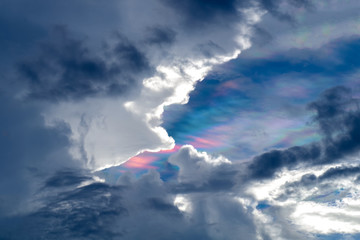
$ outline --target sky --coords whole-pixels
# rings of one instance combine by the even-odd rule
[[[330,240],[336,239],[353,240],[360,239],[360,59],[360,3],[355,0],[181,0],[75,0],[71,1],[21,0],[1,0],[0,5],[0,226],[0,240],[55,239],[83,240],[88,239],[140,239],[279,240],[297,239]]]

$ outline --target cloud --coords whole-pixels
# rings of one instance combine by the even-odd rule
[[[174,104],[183,104],[188,101],[189,95],[198,81],[202,80],[212,67],[234,58],[243,50],[251,47],[252,26],[258,22],[267,10],[281,7],[273,1],[262,1],[255,3],[251,1],[187,1],[181,2],[153,0],[145,4],[141,1],[133,1],[109,2],[102,7],[82,1],[74,3],[72,10],[66,11],[70,7],[58,2],[58,9],[64,9],[64,19],[53,7],[39,0],[33,5],[41,5],[44,13],[33,18],[37,25],[45,28],[44,21],[49,18],[48,13],[55,13],[50,23],[65,26],[69,31],[59,28],[44,41],[37,53],[32,53],[21,62],[18,68],[21,80],[28,84],[20,91],[15,91],[17,95],[51,101],[44,111],[47,125],[54,126],[59,121],[64,121],[71,128],[72,157],[83,160],[89,169],[100,169],[120,164],[142,151],[149,150],[154,151],[173,147],[174,141],[161,126],[163,112],[165,107]],[[86,25],[73,14],[76,8],[86,16],[92,7],[96,7],[100,10],[94,14],[95,18],[104,11],[109,11],[109,15],[97,24]],[[111,31],[119,32],[114,38],[107,37]],[[6,3],[6,7],[11,11],[16,4]],[[84,119],[87,119],[87,128],[84,133]],[[145,135],[144,140],[139,140],[138,135]],[[86,41],[78,36],[89,36]],[[106,42],[105,50],[99,46]],[[103,144],[105,137],[109,139],[107,144]],[[118,14],[114,13],[113,9],[118,9]],[[204,27],[195,29],[195,25]],[[84,4],[83,10],[78,8]]]
[[[123,18],[127,25],[121,25],[120,43],[116,41],[108,41],[109,57],[105,62],[102,58],[96,57],[100,54],[96,50],[93,57],[90,53],[76,54],[76,58],[70,53],[70,59],[75,60],[75,65],[67,66],[63,65],[62,57],[53,59],[58,67],[65,71],[56,71],[76,76],[74,88],[66,89],[67,84],[74,80],[60,74],[49,88],[39,90],[50,91],[49,97],[57,96],[51,91],[60,92],[60,97],[68,95],[71,101],[61,101],[50,106],[44,113],[47,124],[51,126],[60,120],[66,122],[71,128],[73,145],[71,152],[74,158],[85,160],[89,169],[101,169],[120,164],[142,151],[148,150],[154,151],[173,147],[174,141],[160,125],[162,121],[162,114],[165,107],[175,103],[183,104],[187,102],[189,92],[192,91],[196,82],[202,80],[213,65],[222,63],[237,56],[241,50],[249,47],[248,37],[251,33],[251,26],[260,19],[261,11],[256,8],[244,9],[244,17],[230,24],[234,27],[230,29],[216,28],[208,29],[200,34],[187,34],[186,30],[179,26],[180,19],[173,18],[169,21],[165,21],[166,15],[156,14],[154,19],[152,12],[157,11],[163,12],[169,8],[160,2],[156,2],[148,8],[142,8],[143,12],[138,14],[141,18],[133,19],[133,15],[124,13]],[[93,62],[91,70],[99,70],[99,77],[95,74],[88,74],[88,70],[81,67],[87,61]],[[120,11],[135,12],[139,3],[135,1],[128,4]],[[124,98],[116,98],[116,93],[121,95],[124,90],[129,92]],[[59,46],[66,45],[68,41],[66,37]],[[108,60],[115,69],[108,67]],[[76,102],[71,99],[81,98]],[[78,48],[83,49],[82,42]],[[44,72],[48,75],[48,67]],[[150,65],[151,71],[146,71]],[[87,127],[83,128],[85,121]],[[133,85],[132,91],[128,91]],[[41,65],[39,71],[43,70]],[[159,40],[160,35],[163,39]]]
[[[159,45],[160,46],[169,45],[173,44],[176,40],[176,32],[173,30],[167,27],[159,26],[155,26],[157,27],[150,27],[147,29],[147,33],[146,42],[149,44]]]
[[[304,149],[297,147],[265,153],[248,165],[244,163],[233,163],[221,156],[214,156],[197,150],[191,146],[184,146],[169,158],[169,162],[180,167],[177,176],[170,181],[163,181],[158,172],[152,170],[138,178],[128,172],[121,175],[114,186],[92,178],[90,182],[87,174],[65,170],[55,172],[41,184],[43,188],[32,211],[5,217],[1,220],[7,231],[1,231],[4,237],[14,236],[14,229],[17,229],[16,237],[21,238],[26,234],[34,238],[57,238],[65,236],[69,239],[96,238],[103,236],[115,239],[141,239],[145,238],[170,239],[196,238],[207,239],[230,239],[234,236],[238,236],[242,239],[316,239],[315,233],[327,234],[337,232],[352,233],[356,232],[357,200],[355,179],[358,171],[356,165],[335,165],[344,162],[350,164],[355,161],[346,149],[337,160],[315,162],[314,157],[309,154],[309,145]],[[352,116],[357,116],[358,110],[352,107],[353,101],[346,101],[349,107],[345,112],[332,111],[324,117],[319,117],[327,105],[342,105],[350,92],[340,86],[326,91],[313,103],[318,107],[314,119],[319,123],[326,120],[340,118],[344,120]],[[332,141],[340,141],[341,135],[350,133],[353,127],[349,126],[337,135],[332,136]],[[264,164],[260,161],[269,161],[271,165],[257,166],[253,164]],[[308,211],[309,207],[317,209],[321,215]],[[335,205],[326,205],[330,201]],[[334,183],[333,178],[339,179]],[[303,163],[312,163],[304,166]],[[270,169],[267,173],[264,169]]]
[[[272,151],[259,155],[249,165],[230,162],[227,158],[200,152],[190,146],[183,147],[168,160],[180,168],[177,176],[167,182],[161,179],[159,173],[151,171],[139,177],[124,172],[113,185],[80,168],[100,169],[122,163],[132,156],[146,149],[153,150],[172,147],[175,143],[161,126],[164,108],[173,104],[185,104],[196,83],[202,80],[212,67],[234,58],[249,46],[253,31],[252,26],[258,22],[266,9],[280,19],[291,20],[281,8],[283,1],[260,1],[254,5],[244,1],[205,1],[184,1],[180,3],[171,1],[122,1],[118,3],[107,1],[104,9],[96,2],[80,1],[68,4],[39,0],[22,5],[39,26],[44,27],[47,18],[65,24],[73,33],[61,29],[35,54],[26,58],[20,66],[21,77],[28,83],[27,92],[31,98],[24,101],[5,96],[0,107],[3,117],[0,121],[4,130],[1,155],[7,161],[1,171],[1,199],[0,238],[21,239],[207,239],[231,239],[235,236],[241,239],[315,239],[314,233],[356,232],[359,205],[356,185],[348,184],[356,179],[357,165],[336,165],[352,160],[352,154],[358,152],[359,112],[347,89],[341,87],[330,89],[309,106],[316,114],[314,120],[324,134],[324,141],[315,144]],[[119,31],[114,38],[105,40],[106,46],[98,48],[100,40],[112,26]],[[101,11],[114,8],[121,19],[109,25],[104,24],[114,18]],[[76,17],[78,11],[91,15],[92,25]],[[317,221],[319,216],[307,210],[312,206],[325,217]],[[40,14],[31,14],[37,6],[42,6]],[[77,35],[90,35],[90,40],[85,41]],[[5,3],[17,8],[21,2]],[[291,1],[303,7],[306,1]],[[173,13],[169,7],[179,14],[169,18]],[[108,20],[96,25],[102,17]],[[322,179],[311,188],[315,179]],[[203,139],[197,137],[196,141],[204,143]],[[330,199],[335,206],[327,205]],[[334,183],[330,179],[341,179]],[[351,189],[341,190],[348,185]]]
[[[150,67],[146,57],[133,45],[124,37],[118,37],[115,46],[100,56],[95,56],[85,44],[83,40],[76,39],[70,35],[66,28],[59,26],[53,29],[52,35],[48,41],[41,46],[39,56],[34,59],[26,61],[20,63],[18,67],[20,78],[28,83],[27,93],[28,97],[52,101],[69,100],[81,100],[87,97],[116,95],[122,95],[127,92],[138,84],[138,75],[147,71],[149,71]],[[104,60],[107,59],[113,59],[113,61]]]
[[[235,235],[242,239],[255,239],[256,233],[251,214],[233,195],[231,190],[224,185],[212,182],[213,177],[226,178],[219,169],[229,164],[218,158],[201,153],[190,147],[186,146],[179,151],[183,152],[173,156],[172,160],[180,164],[183,157],[188,156],[187,162],[193,162],[194,164],[206,166],[198,169],[198,173],[210,188],[204,191],[202,186],[195,188],[190,191],[181,187],[185,184],[195,184],[199,181],[190,175],[191,168],[186,168],[184,162],[182,172],[175,181],[167,182],[160,179],[160,174],[152,170],[138,178],[128,172],[120,176],[116,185],[112,185],[95,181],[84,185],[78,185],[77,183],[87,179],[87,175],[80,172],[59,171],[45,181],[44,187],[38,202],[30,213],[23,213],[1,218],[0,237],[18,239],[45,238],[60,239],[65,237],[69,239],[93,239],[105,237],[111,239],[146,239],[150,238],[159,239],[230,239]],[[63,176],[64,181],[59,182],[55,180]],[[183,208],[187,201],[189,206]]]
[[[174,11],[178,13],[181,18],[183,18],[184,22],[188,28],[194,28],[211,24],[228,23],[239,15],[237,8],[238,4],[236,0],[228,0],[222,1],[214,0],[208,1],[200,0],[192,1],[186,0],[181,2],[172,0],[164,0],[164,2],[171,7]]]
[[[179,182],[187,183],[200,184],[200,185],[204,183],[201,181],[206,181],[212,173],[213,169],[213,166],[219,166],[219,168],[223,167],[224,165],[231,164],[229,160],[221,156],[215,158],[206,154],[205,152],[201,153],[197,152],[192,146],[188,145],[182,147],[179,151],[170,157],[169,162],[180,167],[179,173],[178,174],[178,178]]]
[[[357,107],[357,101],[349,96],[350,90],[344,87],[335,87],[325,91],[319,99],[309,104],[309,109],[315,109],[315,115],[314,119],[324,134],[324,138],[322,142],[301,146],[292,147],[284,150],[274,150],[255,157],[248,167],[250,171],[249,176],[256,178],[267,178],[272,177],[275,172],[285,167],[290,168],[300,164],[311,164],[309,165],[325,164],[340,160],[346,156],[356,152],[359,148],[359,127],[360,113]]]
[[[287,49],[269,58],[250,59],[246,56],[241,55],[236,59],[217,67],[201,82],[197,84],[195,90],[191,93],[189,102],[184,105],[175,105],[168,107],[164,113],[162,125],[178,144],[191,144],[199,150],[211,153],[219,153],[231,159],[248,160],[259,153],[273,149],[282,149],[306,144],[317,141],[321,138],[318,127],[311,118],[311,111],[306,110],[306,103],[313,101],[324,89],[341,84],[351,89],[353,97],[357,98],[358,86],[357,61],[352,55],[351,49],[357,49],[360,41],[356,36],[351,38],[338,39],[317,49]],[[242,53],[246,54],[253,51],[254,47]]]
[[[323,140],[318,143],[280,150],[274,150],[255,157],[248,165],[241,178],[250,183],[244,185],[246,195],[241,196],[244,202],[251,202],[255,201],[259,204],[266,203],[266,207],[257,209],[254,213],[254,218],[259,229],[262,229],[273,238],[278,239],[286,238],[297,239],[309,238],[318,233],[328,235],[334,233],[352,234],[357,233],[356,217],[359,213],[358,208],[358,193],[357,180],[359,172],[359,161],[357,154],[359,150],[358,128],[359,111],[356,100],[351,97],[351,91],[343,86],[337,86],[324,91],[319,98],[308,105],[310,109],[314,110],[314,120],[323,134]],[[268,226],[271,222],[274,229],[270,230]],[[278,219],[275,223],[272,219]],[[296,232],[291,229],[300,230]]]
[[[284,51],[284,50],[299,49],[303,50],[308,49],[316,50],[329,43],[337,39],[357,37],[359,36],[357,28],[358,24],[358,17],[356,13],[359,9],[358,5],[356,1],[348,1],[347,4],[341,4],[341,1],[334,0],[334,1],[323,3],[316,1],[305,1],[301,7],[294,7],[289,6],[285,3],[281,1],[274,1],[274,5],[279,7],[274,9],[276,13],[270,14],[266,14],[256,27],[265,30],[271,35],[271,39],[265,45],[263,41],[269,38],[268,34],[258,36],[254,35],[253,46],[251,51],[244,52],[242,59],[259,59],[270,58],[275,55]],[[288,24],[290,16],[290,24]],[[303,9],[309,9],[306,11]]]
[[[198,29],[201,27],[208,27],[212,25],[218,25],[229,26],[230,23],[242,15],[238,10],[240,8],[247,8],[254,3],[250,1],[226,0],[225,1],[215,0],[206,1],[204,0],[197,0],[193,1],[187,0],[179,2],[172,0],[162,0],[183,18],[183,22],[188,29]],[[288,13],[286,7],[282,7],[284,1],[274,0],[260,0],[255,2],[258,6],[281,20],[293,21],[292,16]],[[298,8],[303,7],[310,9],[312,5],[310,1],[306,0],[295,0],[288,2],[288,7],[293,6]]]
[[[66,124],[60,123],[55,128],[49,128],[45,127],[43,118],[41,114],[42,109],[41,105],[23,102],[2,94],[0,97],[0,111],[1,115],[0,124],[0,142],[1,146],[0,157],[2,160],[2,165],[0,169],[0,198],[1,204],[0,211],[0,215],[5,215],[17,212],[27,211],[31,206],[31,200],[44,178],[63,168],[78,169],[83,167],[81,163],[74,161],[68,153],[70,145],[69,138],[70,130]]]
[[[75,186],[80,184],[85,181],[91,180],[91,178],[85,175],[81,175],[72,170],[64,170],[62,169],[54,174],[54,176],[51,176],[45,183],[45,187],[50,188],[55,188],[71,186]]]

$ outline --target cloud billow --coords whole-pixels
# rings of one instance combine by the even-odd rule
[[[355,177],[360,172],[358,167],[343,166],[330,168],[317,176],[311,173],[299,176],[301,182],[291,181],[278,189],[281,194],[284,190],[287,194],[278,196],[269,203],[265,209],[257,208],[261,201],[250,194],[256,190],[256,185],[276,179],[275,173],[279,173],[303,164],[308,164],[310,168],[318,166],[325,167],[330,164],[344,162],[344,158],[355,152],[357,148],[349,150],[340,147],[341,155],[325,161],[324,149],[322,145],[320,156],[317,149],[311,154],[311,144],[305,148],[295,147],[284,150],[275,150],[256,157],[250,165],[233,163],[221,156],[214,156],[198,151],[191,146],[184,146],[169,158],[169,162],[178,166],[179,170],[176,177],[170,181],[163,181],[157,171],[150,171],[138,178],[128,172],[121,175],[115,185],[92,180],[84,173],[64,170],[57,172],[44,181],[43,191],[48,194],[37,199],[40,203],[30,212],[2,218],[3,225],[8,230],[2,231],[2,237],[14,236],[14,228],[18,231],[14,239],[39,238],[61,239],[65,236],[69,239],[95,239],[105,236],[109,239],[146,239],[150,236],[157,239],[230,239],[234,236],[244,239],[287,237],[293,239],[302,239],[307,235],[296,228],[285,227],[290,223],[283,222],[281,233],[272,232],[265,227],[269,224],[262,223],[264,214],[275,216],[281,221],[288,217],[287,212],[293,209],[275,205],[279,202],[291,199],[302,193],[303,187],[311,189],[315,186],[321,186],[334,179],[343,179],[351,176]],[[342,95],[343,87],[335,87],[324,92],[314,103],[318,105],[343,104],[343,99],[348,99],[348,95]],[[329,115],[326,119],[343,116],[340,119],[358,118],[358,109],[350,107],[347,111]],[[349,127],[331,140],[341,142],[341,134],[350,136],[355,126],[347,125]],[[329,95],[340,97],[337,102],[326,100]],[[315,119],[319,119],[319,114],[315,112]],[[280,227],[275,223],[274,228]]]
[[[312,184],[327,190],[328,180],[337,179],[353,181],[358,173],[358,167],[344,164],[340,167],[333,164],[343,164],[359,150],[360,115],[356,103],[346,88],[340,87],[330,89],[308,107],[315,112],[314,123],[318,125],[324,139],[318,143],[269,151],[259,155],[248,163],[233,163],[224,157],[200,152],[190,146],[184,146],[167,161],[179,167],[176,176],[168,181],[161,180],[159,172],[150,171],[138,177],[124,171],[115,183],[106,183],[101,177],[106,178],[106,172],[88,172],[84,169],[96,170],[120,164],[142,151],[173,148],[174,141],[161,126],[163,109],[171,104],[185,104],[196,83],[204,78],[213,66],[234,58],[251,45],[252,29],[266,10],[281,19],[292,20],[280,9],[281,1],[249,1],[152,1],[132,0],[128,1],[107,1],[111,9],[118,9],[121,19],[115,24],[119,33],[112,39],[101,39],[107,44],[102,48],[96,49],[92,38],[86,41],[76,34],[104,37],[102,28],[109,30],[108,24],[79,24],[80,20],[66,23],[68,30],[61,27],[41,45],[37,53],[20,61],[17,69],[21,87],[2,99],[0,106],[2,114],[1,157],[5,163],[0,170],[1,176],[0,238],[11,239],[234,239],[310,239],[308,233],[290,221],[302,220],[291,213],[304,214],[292,202],[298,201],[300,207],[315,203]],[[304,193],[301,184],[290,186],[276,185],[278,178],[290,173],[290,181],[297,181],[290,171],[298,171],[299,178],[312,192]],[[45,15],[38,17],[25,15],[34,20],[35,25],[47,20],[48,8],[63,7],[62,3],[48,5],[38,0]],[[79,10],[93,9],[99,3],[76,1]],[[289,1],[297,6],[305,6],[307,1]],[[105,14],[96,12],[96,19],[111,18]],[[356,226],[356,219],[347,216],[343,218]],[[58,11],[64,19],[70,18],[64,11]],[[329,219],[335,218],[332,212]]]
[[[124,94],[140,83],[135,75],[149,71],[150,67],[147,59],[141,52],[124,37],[119,37],[115,46],[102,56],[95,55],[86,45],[85,41],[72,37],[66,28],[58,26],[53,31],[52,35],[49,40],[42,44],[37,58],[19,63],[18,68],[20,79],[25,80],[28,84],[28,96],[32,98],[54,101],[67,100],[81,100],[87,97],[106,96],[116,96]],[[114,60],[111,62],[104,59],[106,57]]]
[[[309,109],[314,109],[315,113],[314,120],[319,126],[324,135],[322,142],[308,145],[292,147],[284,150],[274,150],[255,157],[249,166],[251,178],[265,178],[272,177],[275,172],[285,167],[293,167],[299,164],[306,164],[315,165],[331,163],[342,159],[346,156],[357,152],[360,148],[360,112],[357,106],[357,100],[351,98],[350,90],[342,86],[332,88],[325,91],[319,99],[309,104]]]
[[[191,1],[152,0],[145,3],[141,1],[110,1],[103,5],[79,0],[69,6],[60,2],[54,6],[47,4],[42,0],[38,0],[32,5],[41,6],[42,14],[32,16],[35,8],[29,7],[30,12],[22,12],[25,17],[33,19],[36,26],[44,30],[44,34],[37,37],[31,49],[27,49],[26,57],[22,54],[16,57],[19,88],[11,91],[24,100],[42,100],[46,125],[55,126],[59,120],[70,126],[72,146],[70,150],[73,158],[83,160],[89,169],[101,169],[123,163],[138,153],[147,150],[170,149],[175,142],[161,126],[163,109],[169,105],[186,103],[196,83],[204,78],[213,66],[234,59],[241,51],[250,47],[253,27],[268,10],[271,14],[276,10],[282,12],[280,1],[238,1],[234,0],[220,1],[216,0],[206,1],[201,0]],[[85,134],[79,130],[85,117],[88,122],[88,129]],[[18,4],[9,2],[3,6],[11,13]],[[87,24],[73,12],[81,12],[91,24]],[[303,6],[306,1],[296,1],[289,4],[293,6]],[[55,30],[49,31],[49,25],[56,25]],[[88,14],[92,8],[96,8],[94,15]],[[34,48],[36,41],[41,43],[38,49]],[[144,140],[137,139],[139,134],[144,135]],[[129,129],[142,129],[141,133]],[[111,32],[115,33],[115,37],[110,37]],[[50,19],[49,14],[55,15]],[[107,143],[103,144],[105,137]]]

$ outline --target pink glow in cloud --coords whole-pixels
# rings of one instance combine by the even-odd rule
[[[205,138],[198,137],[192,136],[190,137],[194,140],[188,143],[196,148],[200,148],[204,149],[209,148],[215,148],[223,145],[223,143],[222,141]]]
[[[177,145],[172,149],[167,150],[163,150],[156,152],[149,152],[147,151],[133,157],[122,166],[126,168],[149,169],[155,169],[158,167],[151,165],[155,162],[159,160],[164,156],[169,155],[177,151],[181,148],[181,145]]]
[[[153,156],[148,156],[146,155],[148,154],[144,153],[133,157],[123,165],[124,167],[129,168],[136,168],[149,169],[153,169],[157,168],[155,166],[151,166],[150,164],[158,159],[157,157]]]
[[[240,90],[240,86],[238,82],[234,80],[232,81],[227,81],[219,86],[218,88],[217,86],[216,93],[215,92],[214,96],[224,96],[228,94],[229,90]]]
[[[173,153],[178,151],[182,146],[183,145],[175,145],[175,147],[171,149],[167,150],[162,150],[156,153],[162,154]]]

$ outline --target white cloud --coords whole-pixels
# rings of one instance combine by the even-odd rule
[[[209,155],[205,152],[198,152],[193,146],[189,145],[185,145],[176,153],[169,158],[169,162],[178,166],[179,166],[178,181],[182,183],[192,183],[196,185],[196,186],[200,186],[206,182],[209,178],[213,170],[217,167],[224,165],[228,165],[232,163],[229,160],[222,156],[214,157]]]
[[[160,125],[164,107],[175,103],[184,104],[188,101],[188,95],[194,88],[195,83],[203,79],[213,65],[222,63],[234,58],[244,49],[250,47],[251,26],[260,20],[263,12],[254,7],[244,11],[245,18],[240,22],[232,24],[231,28],[204,29],[200,32],[189,34],[179,25],[179,19],[174,18],[168,21],[167,14],[162,15],[164,10],[155,0],[153,5],[149,4],[149,9],[141,8],[140,16],[138,7],[143,1],[123,1],[124,9],[120,11],[126,26],[122,26],[121,31],[128,39],[142,47],[151,64],[156,70],[152,77],[144,79],[141,88],[131,96],[131,100],[101,98],[85,100],[77,103],[65,102],[51,106],[44,114],[48,124],[53,125],[60,120],[71,126],[73,146],[71,152],[75,158],[86,160],[86,167],[97,170],[123,163],[133,156],[144,150],[155,151],[161,149],[168,149],[174,147],[174,141]],[[175,43],[165,51],[159,50],[158,48],[141,45],[141,33],[148,27],[159,25],[166,22],[168,27],[177,31],[177,38]],[[197,51],[198,45],[213,42],[222,51],[213,53],[210,57],[204,56]],[[161,12],[161,14],[154,14],[154,12]],[[130,12],[137,12],[136,16]]]
[[[239,198],[242,203],[253,209],[254,221],[256,222],[258,229],[265,231],[270,235],[277,239],[287,239],[286,234],[294,234],[298,231],[306,235],[312,236],[315,234],[331,234],[335,233],[350,234],[359,233],[360,226],[358,220],[360,216],[359,189],[358,185],[355,181],[356,175],[343,176],[339,179],[320,180],[309,184],[301,183],[302,177],[307,174],[313,174],[319,179],[327,171],[343,165],[339,163],[322,166],[305,168],[302,166],[295,170],[284,170],[278,174],[275,178],[268,180],[251,184],[246,186],[245,195],[239,193]],[[348,168],[359,162],[357,158],[346,158]],[[260,202],[264,202],[270,206],[266,209],[255,209]]]
[[[293,25],[283,21],[269,14],[265,15],[259,25],[263,29],[269,32],[272,38],[271,42],[244,54],[248,57],[257,58],[269,57],[282,51],[294,48],[301,49],[307,48],[312,49],[316,49],[330,42],[340,38],[359,36],[360,25],[359,6],[358,1],[354,0],[350,0],[345,2],[337,0],[322,1],[310,0],[313,5],[313,10],[308,11],[304,9],[290,7],[285,3],[283,7],[297,22]]]
[[[360,209],[359,196],[353,196],[350,198],[346,198],[336,201],[336,204],[333,205],[325,203],[303,202],[298,202],[294,212],[291,216],[295,224],[296,224],[304,231],[308,232],[324,234],[339,233],[359,233],[360,225],[359,221],[360,213]]]

